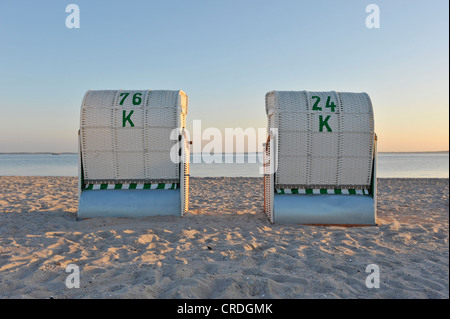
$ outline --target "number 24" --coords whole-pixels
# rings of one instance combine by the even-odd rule
[[[320,101],[320,97],[318,96],[312,96],[311,98],[316,100],[313,106],[312,110],[315,111],[322,111],[322,108],[318,106],[318,105]],[[328,96],[327,99],[325,107],[331,109],[331,112],[335,112],[336,105],[332,101],[330,104],[331,98],[331,96]]]

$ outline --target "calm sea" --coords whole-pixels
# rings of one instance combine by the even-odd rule
[[[378,170],[378,177],[385,178],[391,177],[402,178],[412,177],[419,178],[449,178],[449,152],[444,153],[379,153]],[[78,172],[78,154],[0,154],[0,176],[77,176]],[[201,159],[200,155],[193,155],[191,158],[191,176],[196,177],[219,177],[223,176],[236,177],[259,177],[259,169],[261,165],[257,159],[256,154],[224,154],[222,164],[218,164],[194,163],[193,159],[197,161]],[[256,163],[249,163],[255,158],[256,156]],[[225,160],[232,162],[232,164],[226,163]],[[241,161],[244,163],[237,163]]]

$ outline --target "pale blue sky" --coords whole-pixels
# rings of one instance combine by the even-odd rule
[[[183,89],[190,97],[188,129],[193,120],[201,119],[203,128],[210,127],[266,127],[264,97],[266,92],[273,90],[326,90],[368,92],[374,105],[376,131],[381,151],[419,151],[448,149],[449,122],[448,1],[374,1],[298,1],[231,0],[139,1],[23,1],[1,0],[0,8],[0,152],[27,151],[76,151],[80,106],[83,95],[89,89]],[[366,5],[376,3],[381,9],[381,29],[369,29],[365,27]],[[72,2],[80,7],[81,29],[67,29],[65,8]]]

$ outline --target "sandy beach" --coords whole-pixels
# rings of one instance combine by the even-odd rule
[[[378,216],[379,225],[372,227],[336,227],[270,224],[263,211],[262,178],[190,178],[190,210],[184,218],[168,217],[153,217],[138,219],[104,218],[76,221],[77,201],[77,177],[0,177],[0,298],[290,298],[449,298],[449,179],[379,179]],[[68,289],[65,284],[68,274],[65,270],[70,263],[80,267],[80,288]],[[367,288],[365,282],[368,275],[366,268],[371,263],[380,268],[380,288]]]

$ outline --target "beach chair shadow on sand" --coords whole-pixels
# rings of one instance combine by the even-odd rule
[[[272,223],[326,224],[341,225],[376,225],[376,200],[377,194],[376,173],[377,151],[376,146],[377,140],[374,130],[373,108],[369,96],[365,93],[319,92],[298,91],[273,91],[266,94],[266,111],[268,118],[268,138],[265,144],[264,161],[264,211]]]
[[[189,170],[189,150],[185,132],[188,97],[183,91],[146,90],[142,91],[118,90],[90,90],[85,95],[82,103],[79,136],[79,186],[78,218],[103,217],[136,217],[169,215],[182,216],[188,208]]]

